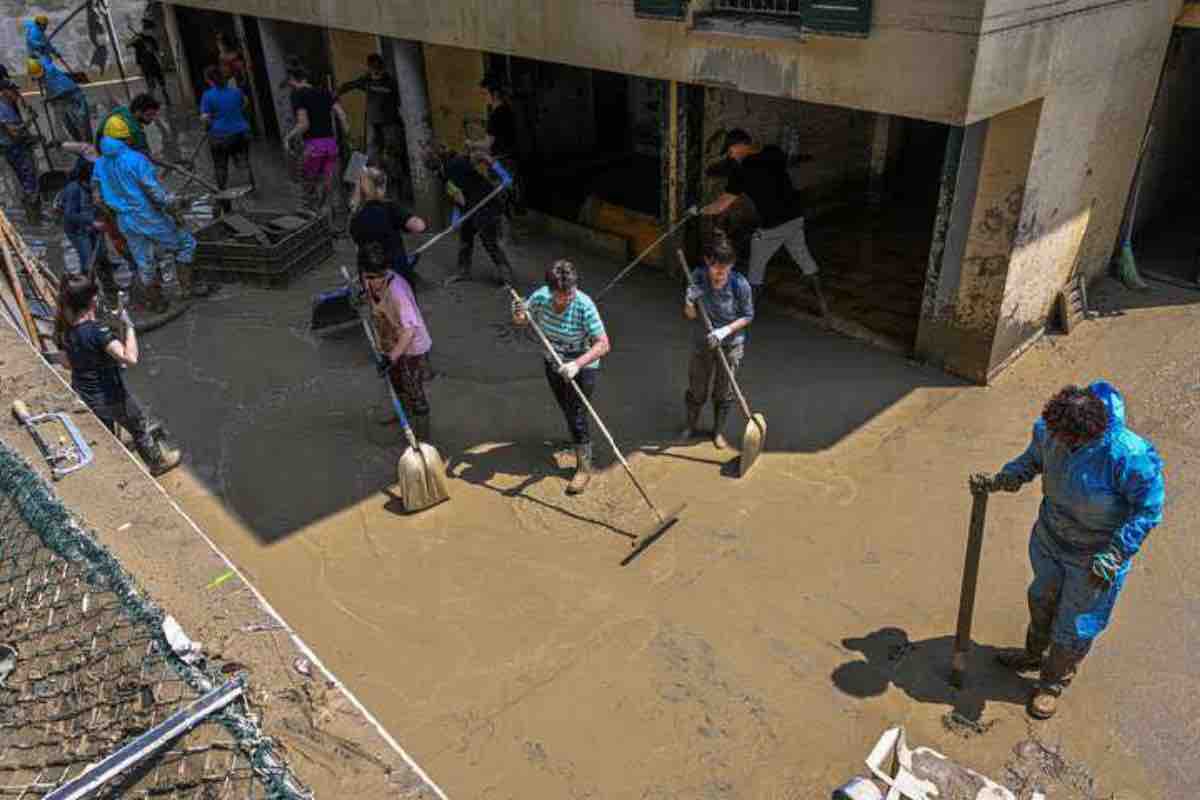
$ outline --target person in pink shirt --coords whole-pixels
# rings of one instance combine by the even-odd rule
[[[432,340],[410,284],[406,279],[391,269],[373,267],[363,270],[362,275],[381,351],[378,366],[380,373],[387,375],[409,417],[414,432],[419,440],[428,441],[430,428],[430,408],[424,385],[429,374],[428,355],[432,345]]]

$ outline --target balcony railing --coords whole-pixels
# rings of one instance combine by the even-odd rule
[[[779,17],[800,17],[803,13],[803,7],[808,4],[800,0],[715,0],[713,7],[715,11],[740,13]]]

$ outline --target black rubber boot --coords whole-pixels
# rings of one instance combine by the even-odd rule
[[[139,453],[152,475],[156,477],[163,475],[178,465],[181,460],[181,452],[177,449],[170,447],[166,442],[156,439],[151,439],[150,443],[137,448]]]
[[[715,448],[720,449],[728,449],[730,446],[724,435],[724,431],[729,412],[729,406],[714,406],[714,426],[712,436],[712,442]]]
[[[684,442],[689,441],[695,437],[699,422],[700,414],[702,410],[702,406],[696,406],[689,403],[686,406],[686,412],[685,425],[679,435],[679,439]]]

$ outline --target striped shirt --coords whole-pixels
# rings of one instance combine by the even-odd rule
[[[564,361],[576,358],[588,350],[601,337],[605,335],[605,329],[593,300],[582,291],[576,290],[572,299],[563,312],[559,314],[554,307],[553,295],[549,288],[544,286],[532,294],[526,302],[528,312],[543,331],[557,353]],[[584,369],[597,369],[600,363],[599,359],[588,364]]]

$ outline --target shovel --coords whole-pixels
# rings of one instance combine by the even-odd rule
[[[722,367],[726,373],[747,420],[742,439],[741,456],[739,463],[739,477],[744,477],[753,466],[761,452],[765,439],[767,426],[764,414],[756,414],[752,412],[729,364],[723,348],[719,345],[715,348]],[[676,251],[686,280],[689,287],[695,287],[685,256],[682,251]],[[696,304],[707,331],[711,334],[713,330],[712,324],[702,301]]]
[[[614,454],[656,519],[656,523],[642,535],[634,538],[632,545],[635,551],[639,551],[661,535],[678,521],[679,514],[685,506],[681,505],[669,513],[664,515],[653,502],[616,444],[614,439],[595,409],[575,380],[571,380],[570,384],[609,444]],[[526,312],[525,316],[557,368],[562,368],[563,362],[549,341],[531,313]],[[507,288],[512,297],[525,308],[523,298],[509,285]]]
[[[385,378],[395,412],[409,445],[397,464],[398,484],[405,510],[409,512],[422,511],[450,499],[445,480],[446,466],[439,452],[431,444],[418,442],[408,420],[404,409],[390,381]],[[373,329],[366,315],[361,315],[362,324],[373,353],[377,358],[379,351]]]

